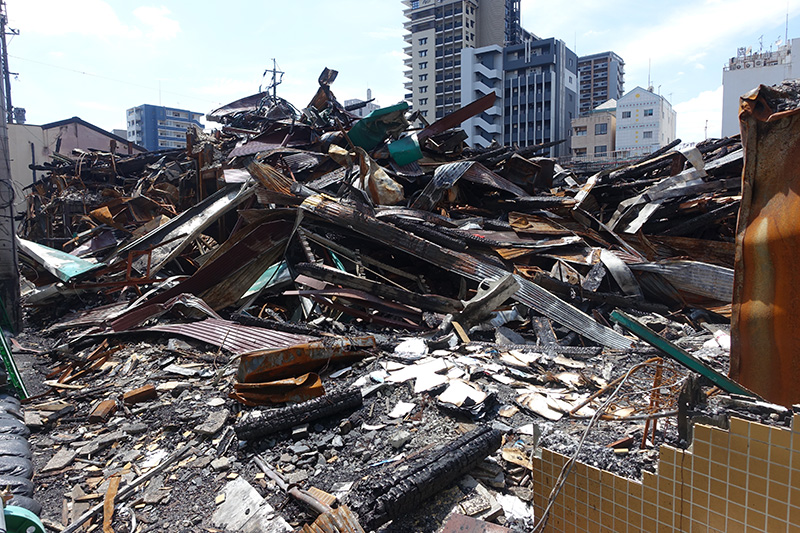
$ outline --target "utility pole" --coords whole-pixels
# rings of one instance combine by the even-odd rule
[[[8,56],[6,38],[6,27],[8,22],[6,10],[6,5],[4,0],[0,0],[0,46],[2,46],[2,70],[5,93],[5,107],[7,123],[14,123],[13,108],[11,98],[10,75],[11,75],[8,62]],[[8,29],[11,35],[18,35],[18,30]]]
[[[20,321],[20,293],[18,267],[17,246],[14,228],[14,190],[10,167],[10,162],[7,120],[11,115],[8,74],[7,54],[5,36],[6,15],[5,10],[5,2],[0,0],[0,28],[2,51],[2,66],[5,77],[5,83],[0,84],[0,152],[0,299],[5,310],[0,310],[0,325],[5,315],[9,318],[12,328],[19,331]]]
[[[272,93],[273,101],[276,101],[277,97],[277,85],[282,84],[283,71],[278,70],[276,59],[272,57],[273,64],[273,68],[265,70],[263,76],[266,76],[267,73],[272,73],[271,84],[267,87],[266,92],[272,89]],[[259,93],[261,88],[259,87]]]

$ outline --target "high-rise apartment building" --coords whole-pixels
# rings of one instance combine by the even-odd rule
[[[580,77],[580,94],[579,113],[589,113],[599,105],[610,99],[619,99],[624,93],[624,60],[614,52],[609,51],[580,57],[578,61],[578,70]]]
[[[403,26],[408,32],[405,37],[406,69],[406,99],[427,121],[431,122],[466,105],[469,101],[462,102],[461,83],[462,50],[493,45],[503,46],[520,42],[531,36],[521,28],[520,19],[519,0],[402,0],[406,21]]]
[[[568,141],[549,150],[549,156],[569,155],[569,146],[571,121],[578,114],[577,56],[556,38],[534,40],[504,47],[494,45],[481,48],[464,50],[461,76],[464,100],[472,101],[493,91],[497,96],[494,107],[468,120],[462,125],[468,136],[467,143],[473,146],[489,146],[493,141],[503,145],[527,146],[561,140]]]
[[[722,136],[731,136],[740,132],[738,116],[740,97],[762,84],[767,85],[774,85],[800,76],[800,68],[793,72],[792,52],[800,56],[800,39],[792,39],[788,42],[780,44],[775,50],[753,52],[750,48],[738,48],[737,56],[730,59],[728,65],[724,66],[722,79],[723,89],[722,130]]]
[[[188,110],[145,104],[127,110],[127,139],[152,151],[186,147],[186,130],[191,126],[196,126],[203,130],[203,126],[199,121],[203,113],[193,112]]]

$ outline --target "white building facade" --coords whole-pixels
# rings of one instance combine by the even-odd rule
[[[800,76],[800,69],[793,73],[792,50],[800,52],[800,39],[792,39],[789,43],[783,44],[774,51],[752,53],[749,49],[741,48],[737,51],[737,56],[729,60],[729,64],[723,69],[723,97],[722,120],[722,135],[727,137],[740,132],[738,117],[739,101],[740,97],[761,85],[774,85],[790,79]]]
[[[631,156],[642,156],[651,153],[668,144],[676,139],[676,123],[677,115],[669,102],[663,97],[641,87],[637,86],[619,99],[617,103],[616,120],[616,146],[617,152],[627,152]]]
[[[496,99],[493,106],[484,112],[465,121],[462,126],[468,137],[466,143],[474,147],[487,147],[494,141],[499,144],[503,145],[503,87],[504,82],[503,59],[503,47],[496,45],[479,48],[462,50],[462,61],[461,78],[462,92],[467,100],[472,101],[491,93],[496,93]]]

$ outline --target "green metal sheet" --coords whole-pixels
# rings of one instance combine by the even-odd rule
[[[729,393],[737,394],[759,398],[756,394],[750,391],[734,381],[716,371],[697,359],[689,353],[660,336],[655,332],[634,318],[616,309],[611,315],[611,319],[624,327],[641,339],[663,352],[691,370],[704,376],[721,389]]]
[[[30,257],[40,264],[46,270],[63,282],[67,282],[84,274],[106,266],[105,263],[101,263],[91,262],[76,256],[30,241],[18,237],[18,243],[19,251]]]

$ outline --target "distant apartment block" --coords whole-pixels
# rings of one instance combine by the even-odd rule
[[[188,110],[145,104],[127,110],[127,139],[143,146],[149,151],[182,148],[186,148],[186,132],[188,127],[195,126],[203,129],[200,119],[204,114]]]
[[[577,115],[577,56],[560,40],[551,38],[534,40],[504,47],[495,45],[462,51],[463,61],[461,73],[463,91],[466,100],[471,101],[493,92],[498,96],[495,105],[485,112],[465,122],[462,126],[468,134],[467,144],[486,147],[493,142],[505,145],[527,146],[565,139],[567,143],[552,148],[548,151],[552,156],[569,155],[569,138],[571,122]]]
[[[631,156],[637,156],[649,154],[676,139],[676,113],[669,102],[663,97],[641,87],[637,86],[620,98],[617,102],[616,125],[616,146],[618,152],[625,152]]]
[[[604,102],[610,99],[618,100],[623,94],[624,88],[624,60],[614,52],[609,51],[580,57],[578,61],[578,70],[580,78],[580,92],[579,113],[588,113]]]
[[[731,58],[723,70],[722,82],[723,86],[722,135],[727,136],[738,134],[740,130],[738,116],[740,97],[761,85],[774,85],[800,76],[800,68],[793,70],[792,50],[800,55],[800,39],[793,39],[789,42],[781,44],[776,50],[753,52],[747,48],[739,48],[736,57]]]
[[[571,145],[573,157],[590,159],[611,157],[616,149],[616,108],[617,104],[616,100],[611,99],[587,113],[572,120],[572,134]]]
[[[519,0],[402,0],[406,20],[404,27],[406,31],[404,52],[408,55],[405,60],[406,90],[405,98],[427,121],[431,122],[448,114],[471,102],[466,99],[462,102],[461,80],[462,50],[493,45],[502,46],[519,43],[533,36],[521,28]]]

